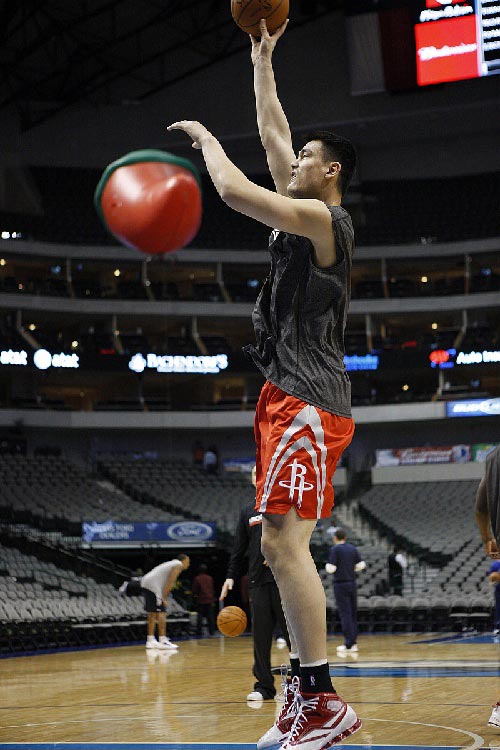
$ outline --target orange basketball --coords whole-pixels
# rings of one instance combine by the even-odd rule
[[[227,606],[220,611],[217,617],[217,627],[222,634],[229,637],[235,637],[240,635],[245,631],[247,624],[247,617],[243,609],[236,606]]]
[[[233,18],[236,23],[243,31],[256,37],[260,37],[260,19],[266,19],[268,31],[272,34],[287,19],[289,11],[289,0],[231,0],[231,11]]]

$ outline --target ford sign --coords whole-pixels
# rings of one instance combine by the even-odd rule
[[[199,522],[179,522],[170,524],[167,529],[167,538],[174,540],[182,540],[195,539],[199,541],[206,541],[212,539],[214,535],[214,528],[210,524]]]

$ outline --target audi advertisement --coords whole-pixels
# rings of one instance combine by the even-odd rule
[[[500,0],[422,0],[418,21],[415,27],[417,78],[418,86],[424,86],[446,82],[476,78],[500,73]]]

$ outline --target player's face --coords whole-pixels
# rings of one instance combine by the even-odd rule
[[[296,158],[291,165],[291,178],[287,188],[287,192],[290,197],[301,198],[321,198],[324,185],[325,176],[328,171],[329,163],[325,158],[323,150],[323,144],[319,141],[310,141],[300,150]]]

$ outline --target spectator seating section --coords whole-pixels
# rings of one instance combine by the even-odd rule
[[[466,180],[445,177],[441,178],[366,182],[358,186],[363,217],[362,225],[355,226],[358,245],[392,244],[424,241],[430,243],[500,236],[500,216],[498,210],[500,199],[500,172],[468,176]],[[0,212],[1,223],[11,231],[21,231],[24,236],[38,240],[77,244],[117,244],[101,224],[93,208],[92,196],[101,173],[94,169],[31,167],[31,173],[43,201],[43,215],[35,217]],[[258,223],[228,208],[220,199],[207,175],[202,175],[204,213],[201,229],[190,245],[194,247],[236,249],[266,248],[269,231]],[[269,174],[250,175],[250,179],[274,190]],[[473,278],[473,286],[492,283]]]
[[[168,507],[171,511],[187,519],[194,519],[216,523],[219,530],[233,533],[237,523],[242,506],[253,499],[254,493],[249,477],[239,474],[209,475],[201,468],[182,460],[134,460],[109,457],[100,460],[98,466],[102,474],[138,502],[148,503],[149,506]]]
[[[143,502],[133,500],[108,482],[91,477],[88,472],[66,460],[56,457],[1,455],[0,460],[0,481],[2,485],[2,496],[0,500],[0,511],[4,519],[19,522],[29,522],[35,519],[42,528],[61,530],[71,529],[78,534],[81,530],[81,522],[85,520],[100,521],[112,520],[143,521],[169,521],[180,520],[183,516]]]

